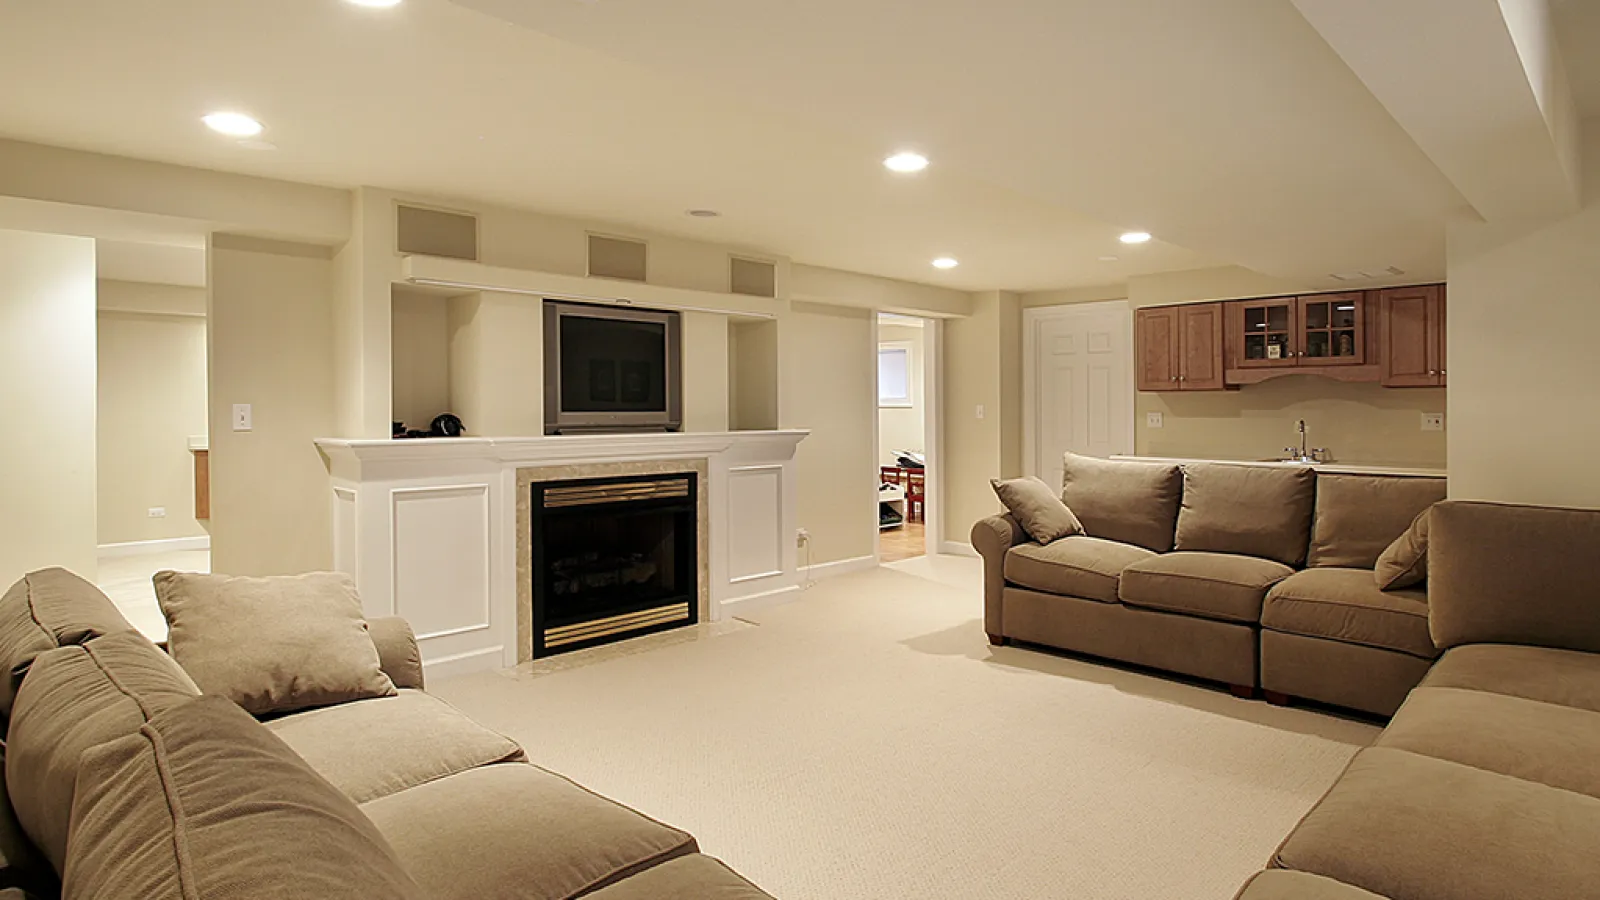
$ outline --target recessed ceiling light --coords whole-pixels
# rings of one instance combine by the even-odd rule
[[[901,152],[884,159],[884,166],[892,171],[903,173],[912,173],[921,171],[928,166],[928,159],[923,155],[912,152]]]
[[[936,268],[941,269],[952,269],[959,265],[959,261],[951,257],[940,257],[932,261],[932,265]]]
[[[714,218],[719,217],[722,213],[711,209],[698,208],[686,210],[688,216],[699,218]]]
[[[1152,237],[1150,233],[1139,231],[1123,233],[1120,237],[1120,242],[1127,244],[1141,244],[1150,241]]]
[[[382,8],[383,7],[391,7],[399,5],[402,0],[347,0],[352,4],[361,6]]]
[[[263,127],[259,121],[245,114],[234,112],[216,112],[203,117],[203,123],[216,132],[232,137],[246,138],[255,136],[263,132]]]

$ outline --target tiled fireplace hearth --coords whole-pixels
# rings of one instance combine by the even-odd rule
[[[333,510],[334,566],[357,579],[367,616],[400,615],[411,621],[430,677],[506,667],[544,655],[658,629],[719,620],[733,611],[782,601],[799,593],[794,453],[805,431],[699,433],[403,440],[318,440],[329,465]],[[604,515],[586,517],[550,502],[571,503],[618,484],[661,493],[631,512],[616,497],[603,501]],[[535,522],[543,516],[542,526],[560,534],[536,554]],[[621,529],[609,518],[634,512],[642,517]]]

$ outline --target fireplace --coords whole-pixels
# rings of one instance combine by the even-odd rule
[[[697,498],[698,473],[686,473],[535,482],[530,485],[532,656],[538,658],[695,623],[699,614]]]

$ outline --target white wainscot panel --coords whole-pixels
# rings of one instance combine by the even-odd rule
[[[333,491],[334,497],[333,527],[334,547],[334,568],[355,578],[360,579],[357,563],[358,544],[357,521],[357,492],[349,488],[335,487]]]
[[[782,514],[784,467],[780,465],[733,467],[728,472],[729,582],[736,583],[783,574],[784,518]]]
[[[394,613],[407,619],[420,641],[490,629],[490,493],[488,484],[473,484],[392,489],[394,592]]]

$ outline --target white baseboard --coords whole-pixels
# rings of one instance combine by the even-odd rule
[[[204,550],[210,550],[210,535],[203,536],[118,543],[98,545],[98,556],[102,558],[111,558],[170,552]]]
[[[880,564],[877,556],[864,556],[816,564],[809,567],[802,567],[800,571],[803,580],[812,581],[825,579],[874,568]]]
[[[802,594],[802,589],[796,584],[742,597],[725,599],[720,602],[721,617],[725,619],[751,613],[798,599]]]
[[[950,541],[945,541],[941,544],[940,551],[943,554],[977,558],[981,555],[976,551],[970,543]]]

